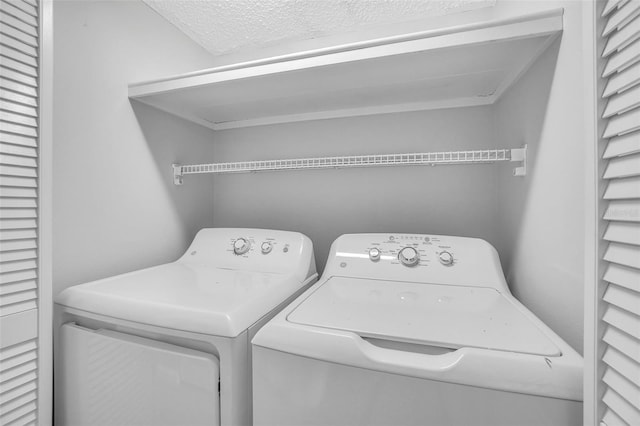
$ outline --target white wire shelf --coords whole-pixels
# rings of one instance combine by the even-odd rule
[[[523,148],[515,149],[499,149],[413,153],[344,156],[288,159],[266,160],[188,165],[173,164],[174,183],[179,186],[183,181],[183,176],[193,174],[220,174],[247,173],[265,171],[302,170],[309,169],[331,169],[361,167],[396,166],[411,165],[433,165],[476,164],[512,161],[522,162],[521,166],[514,169],[514,176],[524,176],[526,172],[526,144]]]

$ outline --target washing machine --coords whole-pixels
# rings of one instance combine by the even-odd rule
[[[450,236],[402,234],[355,234],[340,236],[332,245],[326,268],[321,279],[264,326],[253,339],[254,425],[422,425],[553,426],[582,424],[582,358],[556,334],[512,296],[506,284],[496,250],[484,240]]]
[[[55,424],[88,426],[101,425],[250,425],[252,421],[251,394],[251,361],[250,340],[264,323],[317,280],[312,242],[301,233],[256,229],[203,229],[197,235],[184,255],[175,262],[68,288],[56,296],[55,329]]]

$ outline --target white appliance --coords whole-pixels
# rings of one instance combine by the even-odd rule
[[[175,262],[68,288],[56,298],[56,425],[251,425],[251,363],[250,340],[264,323],[317,279],[312,243],[306,236],[293,232],[253,229],[203,229],[197,235],[185,254]]]
[[[341,236],[333,243],[326,268],[321,279],[261,329],[253,339],[254,425],[466,425],[553,426],[582,424],[582,359],[576,352],[512,296],[505,281],[496,250],[481,239],[431,235],[357,234]]]

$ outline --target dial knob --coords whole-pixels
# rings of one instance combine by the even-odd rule
[[[406,266],[412,267],[418,264],[420,259],[419,254],[415,248],[411,247],[405,247],[400,250],[398,257],[400,262]]]
[[[271,252],[273,247],[271,242],[266,241],[264,242],[263,242],[261,246],[261,250],[263,254],[267,254]]]
[[[439,258],[440,262],[444,265],[449,266],[453,265],[454,261],[454,257],[453,257],[452,253],[451,253],[447,251],[443,251],[439,253]]]
[[[381,253],[379,249],[377,248],[371,248],[369,251],[369,257],[371,261],[377,261],[380,259],[381,255]]]
[[[244,238],[239,238],[234,241],[233,246],[234,252],[236,255],[240,255],[244,254],[249,251],[250,247],[250,244],[248,240]]]

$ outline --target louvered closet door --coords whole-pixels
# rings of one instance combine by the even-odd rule
[[[0,364],[0,425],[14,425],[37,424],[38,367],[38,184],[38,113],[39,29],[38,4],[36,0],[0,0]]]
[[[600,386],[603,405],[599,414],[602,422],[608,426],[621,425],[640,425],[640,0],[622,0],[607,2],[602,16],[605,20],[603,61],[605,61],[603,77],[607,80],[602,95],[605,123],[602,136],[606,144],[602,174],[606,188],[602,199],[606,228],[602,243],[606,263],[603,284],[605,289],[602,303],[602,374]]]

